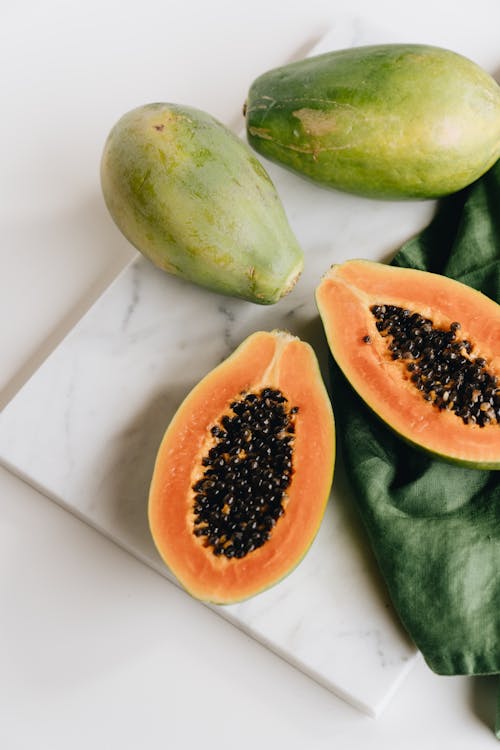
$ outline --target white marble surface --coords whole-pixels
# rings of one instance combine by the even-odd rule
[[[165,275],[140,256],[130,264],[5,409],[0,422],[0,459],[14,471],[156,569],[168,576],[154,549],[147,524],[146,499],[155,453],[165,427],[187,391],[211,368],[230,353],[252,330],[284,328],[314,344],[327,378],[326,347],[314,301],[314,288],[330,264],[355,256],[382,259],[428,221],[434,206],[431,202],[383,203],[333,194],[266,163],[306,255],[305,271],[292,293],[274,307],[261,307],[217,295]],[[216,609],[221,614],[342,697],[373,716],[379,714],[416,655],[389,603],[355,512],[339,456],[333,490],[326,517],[311,551],[295,572],[274,588],[244,603]],[[387,38],[386,32],[346,21],[323,38],[314,52]]]
[[[183,749],[199,742],[214,749],[238,736],[238,746],[339,747],[490,747],[494,696],[492,680],[438,679],[419,661],[376,724],[335,699],[170,585],[4,471],[0,473],[0,632],[0,745],[5,748],[136,747],[166,742]],[[334,21],[342,44],[361,43],[366,29],[391,29],[390,38],[439,43],[469,54],[494,73],[499,65],[497,34],[500,9],[485,0],[468,7],[449,2],[403,7],[394,2],[310,2],[303,8],[255,2],[246,12],[223,2],[166,6],[157,2],[86,3],[84,8],[54,2],[7,9],[0,52],[11,106],[4,111],[2,220],[0,312],[3,320],[0,371],[5,404],[132,253],[105,216],[96,189],[96,162],[104,134],[115,117],[141,101],[164,98],[198,104],[229,122],[240,105],[240,92],[260,71],[302,51]],[[321,232],[312,216],[301,217],[299,189],[283,183],[288,212],[311,262],[295,294],[275,308],[244,312],[245,305],[206,294],[199,310],[214,331],[214,349],[201,342],[194,367],[181,369],[190,360],[183,346],[185,285],[156,272],[141,261],[130,267],[5,410],[1,430],[3,459],[64,506],[73,497],[72,511],[156,565],[143,521],[144,485],[164,422],[193,382],[258,323],[286,320],[297,333],[322,346],[310,294],[321,261],[363,255],[385,256],[427,220],[428,204],[381,204],[315,190],[313,211],[328,203]],[[336,593],[321,556],[333,536],[340,545],[334,568],[343,597],[334,613],[339,654],[357,642],[352,663],[339,659],[366,682],[360,703],[380,709],[401,672],[398,660],[407,648],[393,614],[385,609],[384,592],[355,514],[347,503],[342,472],[336,472],[336,499],[309,557],[281,587],[302,587],[311,573],[315,580],[302,601],[315,608],[328,588],[330,601]],[[288,660],[298,660],[315,679],[324,680],[325,653],[310,643],[303,650],[301,628],[287,636]],[[282,599],[278,587],[259,598],[250,626],[256,631],[259,617],[275,649],[278,620],[266,605]],[[142,305],[144,288],[162,298],[151,317]],[[361,591],[368,592],[369,619],[360,627]],[[373,681],[381,673],[387,681],[385,692]],[[141,357],[125,360],[125,345]],[[83,465],[97,467],[95,476],[86,476]],[[122,286],[116,309],[111,296]],[[359,690],[347,677],[346,692]],[[108,443],[98,432],[106,424]],[[352,20],[335,15],[351,10]]]

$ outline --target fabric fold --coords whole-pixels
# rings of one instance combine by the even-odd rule
[[[431,669],[437,673],[474,675],[500,673],[500,472],[469,469],[432,458],[406,444],[366,408],[332,363],[333,402],[343,454],[355,497],[376,557],[398,614]],[[486,175],[466,190],[442,200],[430,225],[404,245],[392,261],[394,265],[420,269],[447,275],[479,290],[500,303],[500,165],[499,161]],[[500,703],[496,734],[500,732]]]

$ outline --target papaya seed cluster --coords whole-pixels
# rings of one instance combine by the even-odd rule
[[[492,424],[500,424],[500,390],[497,377],[489,370],[487,360],[474,354],[474,345],[469,341],[458,336],[461,326],[458,321],[452,322],[447,329],[434,327],[433,321],[407,309],[387,304],[375,304],[370,309],[376,320],[376,327],[380,335],[387,338],[392,360],[411,360],[405,365],[415,388],[421,392],[424,399],[440,410],[450,410],[466,424],[475,424],[481,427]],[[370,337],[365,335],[363,341],[370,344]]]
[[[229,413],[209,429],[216,442],[201,462],[205,469],[203,475],[194,485],[194,535],[205,538],[205,547],[211,547],[214,555],[230,558],[242,558],[268,541],[276,522],[285,512],[286,491],[291,481],[293,471],[292,458],[297,407],[289,408],[287,400],[280,390],[265,387],[258,393],[241,393],[242,398],[231,403]]]

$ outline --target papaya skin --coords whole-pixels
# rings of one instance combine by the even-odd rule
[[[245,109],[248,141],[258,153],[301,175],[325,186],[375,198],[392,199],[436,198],[459,190],[481,176],[500,157],[500,88],[491,76],[473,62],[451,51],[426,45],[394,44],[362,47],[327,53],[268,71],[255,80],[249,91]]]
[[[461,321],[460,337],[472,342],[474,357],[484,357],[493,373],[500,374],[500,306],[484,294],[453,279],[433,273],[363,260],[353,260],[331,267],[316,289],[316,300],[332,356],[352,387],[378,417],[408,443],[439,458],[471,468],[500,470],[500,426],[493,423],[482,428],[472,423],[466,424],[449,409],[441,411],[423,398],[412,382],[406,366],[407,360],[392,360],[386,341],[379,334],[370,307],[381,302],[409,309],[433,320],[435,326],[447,329],[453,320]]]
[[[278,583],[298,565],[313,542],[324,515],[333,479],[335,455],[335,427],[330,399],[323,382],[316,357],[310,345],[284,331],[258,331],[244,340],[231,356],[206,375],[185,398],[169,425],[159,447],[149,493],[148,516],[151,533],[160,556],[184,588],[195,598],[219,604],[228,604],[247,599]],[[268,541],[241,559],[216,556],[193,532],[193,485],[201,470],[200,462],[213,425],[241,393],[258,390],[263,387],[279,388],[292,404],[298,407],[292,460],[293,472],[291,482],[287,489],[287,503],[284,515],[278,520]]]
[[[170,273],[220,293],[263,304],[274,304],[293,287],[303,267],[303,254],[289,225],[282,205],[270,178],[248,145],[207,113],[177,104],[155,103],[136,108],[126,114],[112,128],[105,145],[101,162],[101,184],[106,205],[114,221],[128,240],[157,266]]]

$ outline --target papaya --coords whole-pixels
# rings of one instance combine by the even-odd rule
[[[500,306],[490,298],[462,283],[434,273],[362,260],[353,260],[331,267],[316,289],[316,300],[333,358],[353,388],[371,409],[391,428],[409,443],[443,459],[474,468],[500,469]]]
[[[210,115],[194,108],[166,103],[155,103],[136,108],[119,119],[108,135],[101,158],[101,181],[104,200],[115,223],[128,240],[156,265],[168,272],[220,293],[263,304],[275,303],[293,287],[303,267],[303,253],[290,227],[282,204],[268,174],[247,144]]]
[[[258,331],[247,338],[234,353],[203,378],[186,397],[170,423],[160,444],[150,486],[148,510],[150,530],[160,556],[184,588],[195,598],[219,604],[227,604],[249,598],[279,581],[299,563],[312,543],[325,511],[333,476],[335,445],[335,433],[332,409],[313,350],[310,345],[284,331]]]
[[[418,199],[433,198],[457,191],[481,176],[500,157],[500,88],[492,77],[472,61],[452,51],[432,46],[413,44],[367,46],[330,52],[273,69],[258,77],[250,87],[245,105],[248,142],[257,152],[291,170],[325,186],[376,198],[397,199],[414,198]]]

